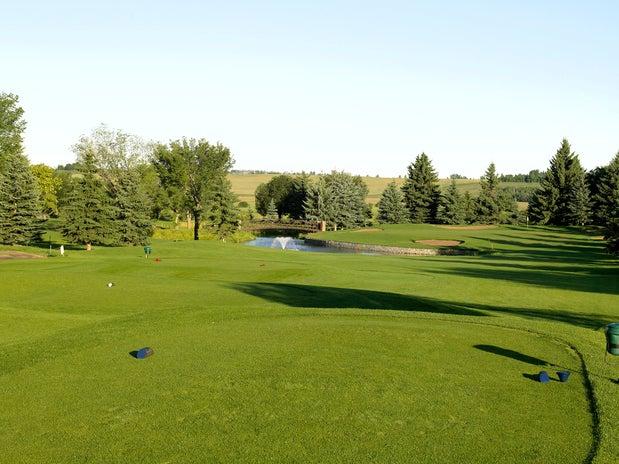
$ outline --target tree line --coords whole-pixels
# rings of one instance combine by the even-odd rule
[[[35,244],[41,240],[46,220],[53,218],[58,229],[68,242],[85,245],[134,245],[147,243],[153,233],[155,220],[188,217],[194,224],[194,239],[199,239],[200,229],[209,229],[224,237],[238,228],[238,209],[227,176],[234,162],[228,147],[203,140],[182,139],[164,143],[146,143],[135,136],[103,126],[80,138],[73,148],[77,161],[56,170],[43,165],[31,166],[23,151],[24,113],[15,94],[0,94],[0,243],[15,245]]]
[[[534,169],[521,178],[498,175],[494,163],[490,164],[480,179],[481,190],[475,197],[468,191],[461,192],[456,181],[462,176],[451,176],[451,182],[444,193],[440,189],[437,175],[428,156],[422,152],[408,167],[404,183],[400,189],[394,181],[385,188],[378,203],[378,221],[382,223],[489,224],[507,224],[530,223],[543,225],[574,226],[594,225],[604,227],[609,249],[615,253],[618,247],[617,230],[619,226],[619,152],[608,165],[586,172],[567,140],[563,140],[545,173]],[[278,175],[256,188],[256,209],[260,214],[276,219],[287,215],[293,219],[324,220],[334,228],[359,227],[372,221],[371,207],[365,202],[368,190],[361,177],[339,172],[325,175],[321,175],[314,181],[307,175]],[[534,184],[530,186],[499,186],[503,179]],[[529,203],[527,210],[519,211],[517,201]]]
[[[44,165],[31,165],[23,152],[24,113],[15,94],[0,94],[0,244],[31,244],[41,240],[45,221],[51,218],[67,241],[78,244],[131,245],[147,243],[157,220],[178,221],[186,219],[193,224],[193,239],[199,239],[201,229],[225,237],[239,228],[241,213],[227,177],[233,165],[231,151],[222,144],[184,138],[167,143],[145,142],[135,136],[102,126],[77,141],[73,148],[77,160],[55,170]],[[586,172],[567,140],[563,140],[544,173],[534,170],[525,175],[506,176],[498,175],[492,162],[481,177],[481,190],[477,196],[459,189],[456,174],[444,192],[439,187],[437,174],[429,157],[423,152],[408,166],[402,188],[391,182],[383,192],[378,203],[378,221],[386,223],[489,224],[528,222],[562,226],[603,226],[610,250],[617,251],[619,247],[619,153],[605,166]],[[327,222],[333,229],[360,227],[373,222],[372,208],[367,202],[368,189],[362,177],[341,172],[317,175],[278,175],[255,189],[256,210],[264,216],[279,219],[284,217]],[[522,181],[533,185],[500,187],[500,181]],[[529,202],[527,211],[519,211],[516,201]]]

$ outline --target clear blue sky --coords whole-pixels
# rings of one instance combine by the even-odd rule
[[[54,1],[2,0],[0,38],[0,90],[18,93],[27,115],[26,149],[31,160],[52,165],[72,161],[71,144],[100,123],[161,142],[183,136],[207,138],[230,146],[238,168],[327,171],[341,169],[360,174],[403,175],[406,166],[421,150],[429,154],[442,177],[454,172],[477,177],[492,160],[500,172],[521,172],[544,167],[564,136],[568,138],[588,169],[607,162],[619,149],[619,2],[613,1],[402,1],[254,1]]]

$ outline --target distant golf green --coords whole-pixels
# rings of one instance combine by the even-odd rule
[[[581,230],[537,227],[460,230],[411,225],[386,227],[379,231],[320,233],[323,238],[414,247],[416,239],[453,239],[485,252],[477,256],[407,257],[311,253],[254,248],[221,242],[154,241],[152,257],[145,259],[142,248],[96,248],[90,252],[68,248],[65,257],[0,260],[0,463],[310,462],[459,463],[615,463],[619,453],[618,358],[605,359],[602,326],[619,318],[619,262],[603,253],[604,242]],[[130,352],[149,345],[155,354],[143,361],[130,357]],[[539,370],[546,370],[554,380],[544,385],[535,380]],[[573,373],[566,384],[556,380],[559,369]],[[45,255],[44,249],[20,248],[24,251]]]

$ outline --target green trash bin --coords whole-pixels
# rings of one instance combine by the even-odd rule
[[[152,252],[152,247],[150,246],[144,246],[144,252],[146,257],[148,257]]]
[[[607,352],[612,355],[619,355],[619,323],[612,323],[607,325],[605,331],[606,335],[607,347]]]

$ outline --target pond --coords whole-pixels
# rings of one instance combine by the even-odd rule
[[[346,249],[331,247],[318,246],[306,244],[305,239],[288,236],[260,236],[244,244],[249,246],[269,248],[284,250],[311,252],[336,253],[343,253],[372,254],[374,253],[361,252],[351,249]]]

